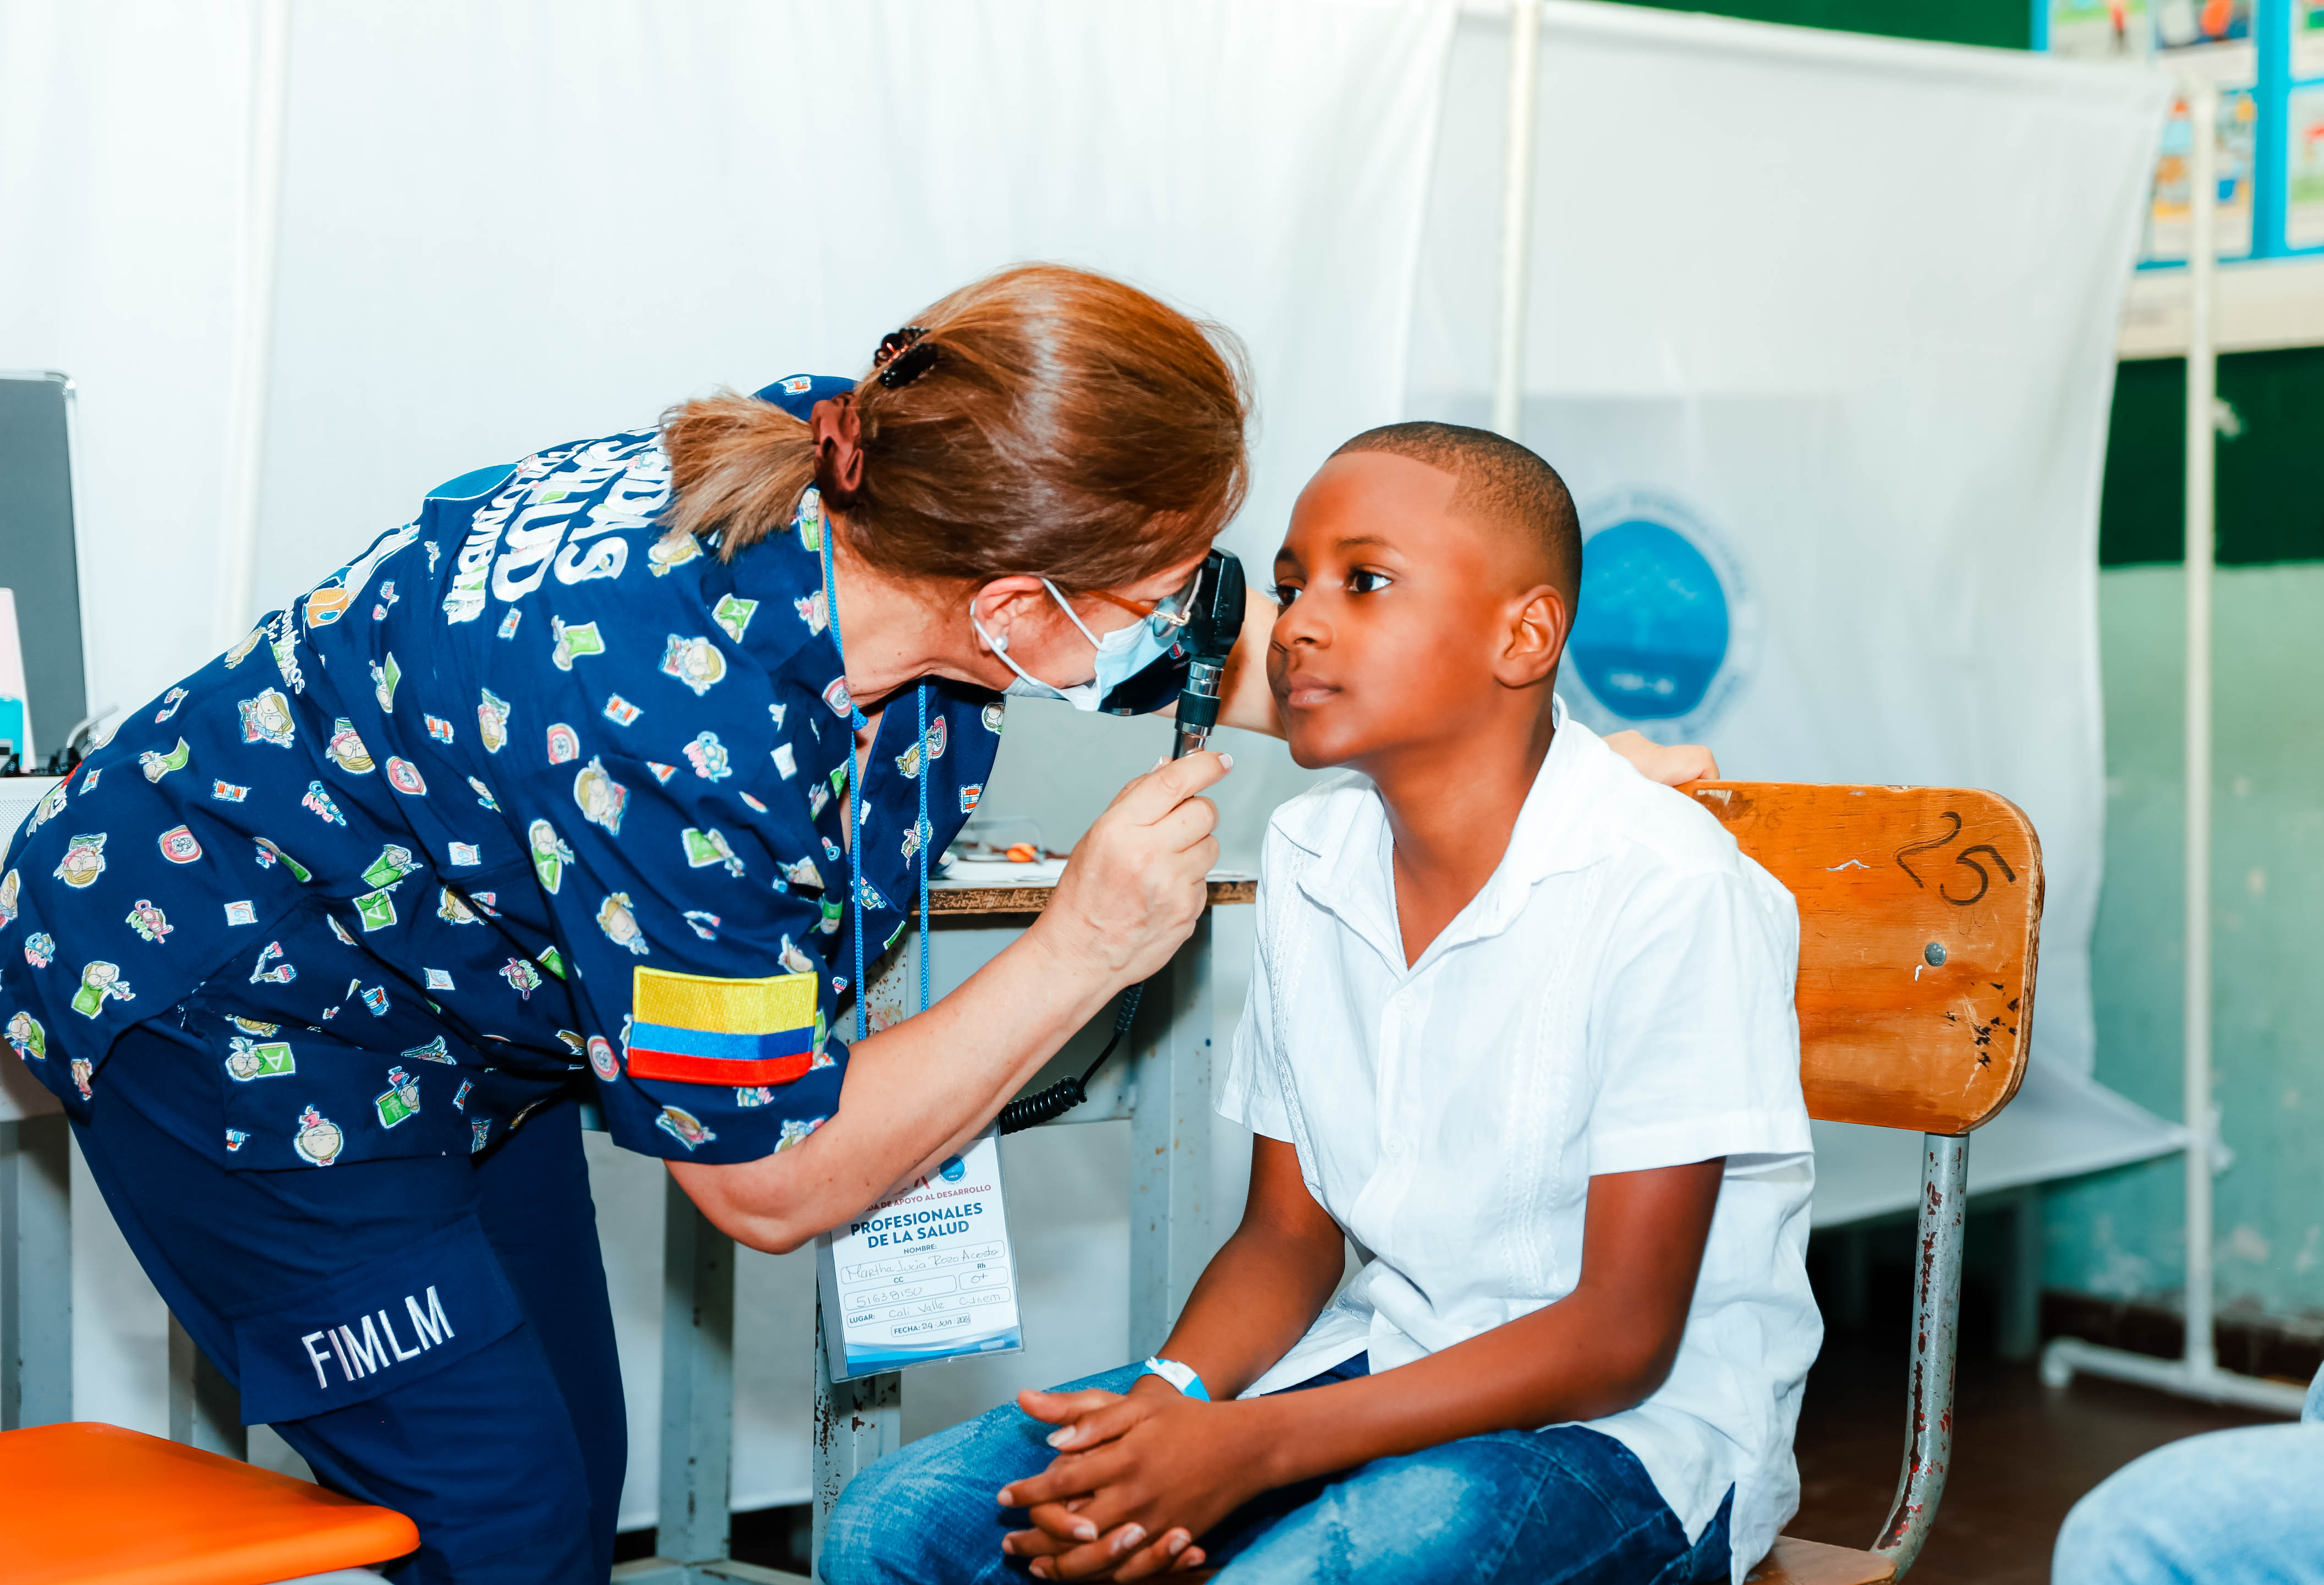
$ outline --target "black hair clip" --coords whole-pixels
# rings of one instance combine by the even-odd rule
[[[884,388],[896,389],[910,383],[937,360],[938,348],[923,340],[928,333],[925,327],[907,326],[884,336],[874,356],[874,367],[879,370],[880,382]]]

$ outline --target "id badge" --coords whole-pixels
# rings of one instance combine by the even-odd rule
[[[818,1281],[830,1377],[842,1380],[953,1358],[1014,1351],[1023,1348],[1013,1262],[1001,1189],[997,1133],[987,1132],[939,1170],[817,1239]]]

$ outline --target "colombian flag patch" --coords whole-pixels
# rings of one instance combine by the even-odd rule
[[[628,1040],[628,1072],[636,1078],[747,1087],[792,1082],[805,1075],[813,1064],[812,1041],[817,1008],[817,976],[811,972],[749,979],[726,979],[674,973],[639,966],[633,969],[633,1016]]]

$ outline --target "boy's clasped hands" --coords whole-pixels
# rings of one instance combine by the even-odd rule
[[[1060,1452],[1044,1473],[1015,1482],[996,1495],[1002,1506],[1027,1508],[1033,1525],[1005,1537],[1003,1551],[1032,1559],[1031,1572],[1042,1579],[1133,1580],[1202,1566],[1206,1555],[1191,1539],[1275,1483],[1267,1477],[1265,1440],[1241,1404],[1214,1404],[1185,1396],[1159,1376],[1147,1376],[1124,1395],[1093,1389],[1069,1393],[1025,1392],[1017,1400],[1028,1415],[1060,1427],[1047,1439]]]

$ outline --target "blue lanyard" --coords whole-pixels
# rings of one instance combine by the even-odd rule
[[[865,981],[862,903],[862,832],[856,820],[861,795],[853,734],[869,724],[851,695],[844,817],[850,859],[850,901],[854,975],[856,1039],[868,1039],[868,986]],[[927,814],[927,781],[932,769],[927,750],[927,687],[924,681],[916,687],[918,800],[916,848],[918,902],[918,1012],[926,1012],[930,1003],[929,844],[932,834]],[[846,670],[834,576],[830,524],[817,496],[816,509],[825,587],[826,616],[844,686]]]

